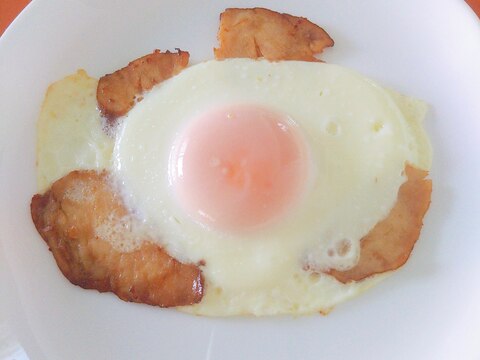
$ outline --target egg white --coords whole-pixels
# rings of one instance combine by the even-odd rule
[[[39,192],[43,192],[56,180],[76,169],[102,169],[110,166],[114,142],[112,138],[108,137],[102,129],[102,119],[96,103],[96,92],[98,81],[90,76],[83,69],[50,85],[44,100],[37,125],[37,180]]]
[[[307,261],[323,267],[349,268],[358,258],[359,239],[388,214],[396,199],[398,188],[405,180],[402,172],[406,162],[423,169],[430,168],[431,149],[421,124],[426,108],[425,104],[384,89],[371,80],[340,66],[317,63],[252,61],[247,59],[233,59],[220,62],[212,61],[193,66],[156,87],[137,104],[123,120],[118,132],[114,153],[113,169],[123,184],[126,201],[148,223],[158,228],[159,242],[180,259],[193,262],[204,260],[206,264],[202,269],[207,283],[205,296],[201,303],[181,310],[199,314],[218,316],[245,314],[266,315],[287,313],[300,314],[328,310],[340,302],[360,293],[389,274],[378,275],[357,283],[341,284],[330,276],[309,274],[301,268]],[[176,136],[195,116],[215,106],[240,103],[261,104],[288,115],[297,124],[310,150],[313,171],[300,204],[277,223],[255,232],[240,235],[219,232],[200,225],[183,213],[172,193],[167,174],[169,150]],[[67,140],[61,144],[52,144],[51,137],[39,135],[38,149],[48,153],[67,146],[73,154],[96,153],[94,157],[83,156],[81,161],[71,156],[38,162],[39,172],[47,175],[41,184],[42,188],[55,179],[57,168],[110,168],[109,140],[96,135],[99,126],[67,120],[63,126],[48,125]],[[347,256],[337,257],[326,256],[328,248],[346,237],[353,245]],[[55,94],[56,101],[67,109],[69,100]],[[75,115],[65,114],[64,119],[82,118],[81,112]],[[87,118],[94,108],[93,104],[84,114]],[[80,138],[72,144],[67,142],[70,137]],[[86,89],[78,88],[78,93],[88,93]]]

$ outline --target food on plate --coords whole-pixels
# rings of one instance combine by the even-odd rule
[[[324,48],[333,46],[334,42],[327,32],[317,25],[304,18],[280,13],[262,8],[243,9],[231,8],[225,10],[220,16],[220,26],[218,34],[219,48],[214,49],[215,59],[236,58],[250,58],[254,59],[262,57],[271,61],[288,60],[319,61],[314,55],[322,52]]]
[[[425,179],[431,166],[431,147],[421,124],[426,112],[426,104],[384,88],[372,80],[341,66],[319,62],[313,57],[332,41],[320,28],[305,19],[258,8],[252,9],[228,9],[222,14],[216,58],[186,67],[188,59],[179,62],[180,51],[173,67],[148,86],[132,86],[140,73],[149,79],[159,71],[145,65],[145,56],[99,81],[97,95],[99,107],[102,93],[124,105],[102,112],[107,119],[100,119],[99,111],[91,108],[93,80],[82,71],[57,83],[57,92],[48,91],[42,114],[45,131],[57,136],[38,135],[38,153],[61,153],[70,138],[75,139],[65,156],[38,157],[39,191],[47,193],[33,197],[32,215],[40,233],[48,242],[62,271],[69,266],[81,269],[87,264],[90,273],[129,274],[131,263],[120,266],[117,258],[149,260],[148,251],[161,253],[162,263],[177,264],[171,279],[179,276],[181,290],[165,283],[167,301],[159,302],[160,306],[178,306],[179,311],[212,316],[326,313],[337,304],[358,294],[379,282],[406,261],[419,235],[424,214],[430,203],[431,181]],[[62,213],[49,209],[70,200],[83,186],[95,184],[99,190],[93,193],[98,209],[81,222],[72,221],[71,228],[83,235],[79,240],[63,232]],[[150,281],[143,271],[135,286],[144,290],[143,298],[89,281],[89,287],[115,292],[120,298],[149,303]],[[90,262],[91,253],[76,250],[77,242],[94,254],[106,248],[115,255],[107,264]],[[124,231],[107,231],[108,239],[99,238],[98,221],[109,220],[108,229],[128,229]],[[78,107],[73,99],[63,95],[62,86],[81,99],[88,99],[88,109]],[[55,112],[66,118],[64,125],[50,114]],[[115,124],[106,135],[102,128],[115,119]],[[85,199],[74,210],[90,208]],[[249,40],[255,44],[255,53],[251,51]],[[74,283],[80,282],[76,276],[68,277]],[[79,111],[56,111],[71,107]],[[40,222],[48,216],[48,227]],[[81,121],[84,116],[95,120]],[[77,153],[90,156],[71,156]]]
[[[184,310],[207,315],[262,314],[297,312],[302,313],[329,308],[360,290],[358,284],[351,287],[340,285],[334,279],[318,272],[344,271],[354,267],[362,256],[359,242],[380,221],[386,218],[396,202],[399,189],[406,180],[405,169],[406,163],[419,167],[430,166],[421,162],[429,155],[429,145],[405,117],[388,92],[369,79],[337,65],[305,62],[275,62],[247,59],[230,59],[221,61],[207,61],[190,67],[145,95],[119,126],[114,153],[114,167],[128,197],[129,207],[142,211],[142,218],[161,229],[165,246],[175,257],[206,262],[202,269],[206,283],[205,296],[199,304]],[[266,186],[275,178],[291,177],[294,194],[280,212],[272,214],[261,223],[251,223],[248,216],[251,212],[257,212],[255,195],[264,180]],[[272,129],[276,126],[294,139],[285,151]],[[246,218],[238,219],[237,209],[245,206],[253,206]],[[292,174],[283,173],[283,159],[276,154],[286,154]],[[346,242],[348,249],[342,254],[330,253]],[[214,206],[217,202],[225,204],[236,202],[236,206],[221,208]],[[204,196],[213,202],[199,201]],[[259,131],[250,120],[263,128]],[[225,126],[218,131],[217,122]],[[268,123],[273,117],[275,125]]]
[[[140,99],[143,92],[149,90],[156,84],[175,75],[188,65],[189,57],[189,53],[184,51],[179,50],[175,53],[167,52],[156,51],[131,62],[125,67],[112,73],[101,77],[98,83],[97,94],[98,105],[103,115],[112,123],[116,117],[125,115],[135,104]]]
[[[398,194],[397,201],[386,218],[378,223],[360,242],[360,257],[358,263],[353,267],[345,271],[332,270],[327,272],[343,283],[350,281],[359,281],[375,274],[397,269],[406,262],[419,236],[423,223],[423,218],[429,206],[432,184],[430,180],[424,178],[428,175],[427,171],[408,166],[406,168],[407,181],[401,185]]]
[[[98,80],[88,76],[84,70],[80,70],[49,86],[42,106],[37,124],[37,180],[39,193],[46,191],[54,181],[76,169],[104,169],[110,165],[114,142],[103,130],[103,121],[100,113],[97,108],[96,95]]]
[[[33,196],[31,207],[32,218],[39,233],[47,243],[61,271],[72,283],[88,289],[96,289],[101,292],[111,291],[124,300],[166,307],[192,304],[200,301],[203,294],[203,279],[200,269],[192,264],[184,264],[171,257],[159,245],[154,243],[148,233],[126,209],[121,198],[114,190],[107,172],[85,171],[74,171],[55,182],[46,194]]]

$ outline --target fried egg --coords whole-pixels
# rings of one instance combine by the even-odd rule
[[[84,70],[80,70],[75,73],[54,83],[48,89],[41,110],[37,126],[37,177],[38,189],[41,194],[56,180],[76,169],[100,169],[107,168],[110,164],[114,142],[102,129],[102,119],[96,104],[96,92],[98,81],[88,76]]]
[[[209,61],[192,66],[154,88],[119,122],[112,156],[112,140],[101,133],[101,121],[97,118],[96,125],[75,121],[83,117],[93,119],[96,111],[94,104],[64,116],[73,120],[58,127],[45,106],[41,115],[45,118],[38,130],[51,126],[63,141],[55,144],[49,136],[39,136],[38,148],[45,153],[56,153],[68,148],[70,154],[90,154],[79,158],[74,156],[54,157],[39,156],[39,185],[41,189],[69,168],[108,168],[113,171],[120,190],[133,213],[157,232],[158,242],[179,260],[200,263],[206,280],[206,291],[201,303],[179,310],[204,315],[221,316],[247,314],[264,315],[327,312],[335,305],[360,293],[385,277],[387,273],[373,276],[362,281],[344,284],[323,273],[313,274],[304,270],[309,265],[319,269],[349,269],[358,261],[360,240],[376,223],[385,218],[395,202],[400,185],[406,180],[403,172],[406,163],[428,170],[431,162],[431,149],[421,123],[426,111],[425,104],[384,89],[373,81],[353,71],[337,65],[291,61],[278,62],[233,59],[221,61]],[[59,93],[50,94],[52,103],[63,103],[67,109],[69,100]],[[333,256],[329,250],[347,242],[349,247],[342,254]],[[79,93],[88,94],[90,89],[78,87]],[[78,86],[69,80],[65,86]]]

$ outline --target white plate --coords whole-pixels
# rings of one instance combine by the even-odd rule
[[[0,244],[0,309],[3,319],[0,335],[17,340],[31,359],[279,359],[480,359],[480,226],[480,21],[462,1],[301,0],[281,3],[273,0],[241,1],[204,1],[184,0],[144,1],[116,0],[35,0],[0,39]],[[215,319],[188,316],[174,311],[123,302],[112,295],[83,290],[70,284],[60,273],[47,248],[36,232],[30,218],[28,204],[35,191],[35,123],[47,85],[82,66],[92,75],[99,76],[123,66],[129,61],[156,48],[173,49],[177,47],[190,51],[193,63],[210,58],[215,45],[219,12],[227,6],[261,6],[308,17],[325,28],[336,41],[335,47],[326,51],[325,60],[354,68],[395,89],[425,100],[433,106],[426,125],[434,146],[434,165],[431,175],[434,181],[433,201],[420,239],[408,264],[391,278],[359,298],[340,306],[328,316]]]

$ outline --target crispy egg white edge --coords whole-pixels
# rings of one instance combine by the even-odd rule
[[[114,142],[102,129],[103,121],[97,108],[96,91],[98,80],[88,76],[83,69],[78,71],[50,85],[44,99],[37,124],[37,184],[39,192],[42,193],[49,188],[54,181],[77,169],[93,169],[98,170],[105,169],[110,167]]]

